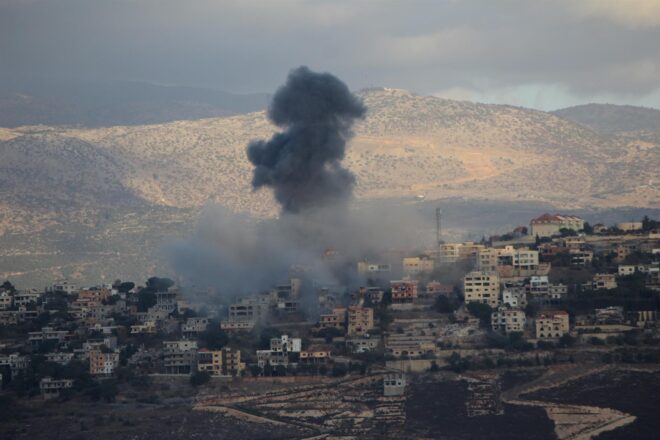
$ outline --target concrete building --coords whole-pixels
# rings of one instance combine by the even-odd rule
[[[529,291],[530,295],[535,296],[540,296],[548,294],[550,284],[548,276],[534,276],[530,278],[529,285]]]
[[[527,305],[527,299],[526,288],[523,286],[512,286],[510,287],[504,287],[502,294],[502,303],[508,305],[513,308],[525,308]]]
[[[463,287],[466,304],[472,302],[477,302],[487,304],[495,309],[499,304],[500,288],[500,283],[498,274],[494,272],[487,272],[473,271],[464,276]]]
[[[41,394],[45,399],[49,399],[58,397],[63,390],[72,388],[73,384],[73,380],[69,379],[60,379],[58,380],[51,377],[45,377],[40,380],[39,386]]]
[[[570,265],[574,267],[587,267],[592,265],[594,255],[593,251],[589,250],[575,249],[569,249]]]
[[[181,327],[182,334],[186,337],[193,338],[204,332],[208,329],[209,323],[209,319],[206,317],[193,317],[187,319],[186,323],[184,323]]]
[[[259,297],[243,298],[237,303],[230,305],[229,310],[229,321],[246,321],[259,322],[267,316],[271,302],[270,297],[264,296],[257,296]]]
[[[305,365],[313,365],[326,364],[330,361],[332,357],[331,348],[327,346],[323,345],[314,345],[300,352],[299,360],[300,364]]]
[[[287,335],[283,335],[279,338],[272,338],[270,342],[270,350],[257,350],[257,364],[261,369],[268,365],[275,367],[280,365],[285,367],[292,363],[290,355],[294,354],[297,358],[302,350],[302,342],[300,338],[291,338]]]
[[[334,328],[343,330],[345,328],[347,320],[347,309],[344,307],[337,307],[332,310],[333,313],[321,314],[319,320],[319,325],[321,329],[330,328]]]
[[[346,345],[349,351],[353,353],[363,353],[373,351],[377,349],[380,341],[378,338],[368,338],[354,338],[346,340]]]
[[[630,222],[625,222],[617,223],[616,227],[620,230],[626,232],[638,231],[642,230],[643,226],[642,222],[636,222],[632,221]]]
[[[240,376],[245,369],[245,364],[241,362],[240,351],[229,348],[224,348],[221,350],[210,350],[204,349],[197,351],[197,371],[203,372],[207,372],[213,376]]]
[[[157,332],[156,323],[155,321],[147,321],[142,324],[132,325],[131,326],[130,330],[132,334],[154,334]]]
[[[493,331],[503,332],[503,333],[508,334],[514,332],[523,332],[525,327],[526,319],[525,312],[518,308],[513,308],[508,305],[503,305],[491,314],[491,324]]]
[[[602,273],[598,273],[593,276],[592,282],[590,284],[591,290],[602,290],[600,289],[608,290],[617,288],[617,283],[615,274]]]
[[[52,292],[59,292],[57,291],[63,292],[67,294],[72,294],[78,291],[78,289],[76,285],[65,280],[63,280],[52,285],[48,290]]]
[[[637,269],[638,268],[634,265],[619,265],[618,268],[618,275],[621,276],[627,276],[636,273]]]
[[[238,321],[232,321],[228,320],[220,322],[220,328],[225,331],[235,332],[236,331],[250,331],[255,327],[255,322],[250,320]]]
[[[13,304],[13,295],[7,290],[2,289],[1,291],[0,289],[0,310],[7,310],[11,308]]]
[[[565,311],[548,311],[537,315],[535,322],[536,338],[540,340],[549,340],[558,339],[569,332],[569,314]]]
[[[414,280],[399,280],[395,281],[390,282],[392,298],[392,303],[397,304],[410,303],[414,303],[417,298],[418,294],[418,281]]]
[[[291,338],[287,335],[283,335],[279,338],[272,338],[270,342],[270,347],[271,351],[277,352],[294,353],[299,353],[301,350],[302,342],[300,338]]]
[[[537,236],[541,238],[546,237],[551,237],[555,235],[559,235],[561,229],[567,229],[577,231],[583,230],[584,226],[584,220],[576,216],[562,215],[557,214],[553,215],[546,213],[534,219],[532,219],[530,223],[532,236]]]
[[[377,287],[361,287],[359,290],[359,295],[362,300],[370,302],[372,304],[381,304],[384,294],[384,289]]]
[[[30,358],[25,355],[21,355],[18,353],[11,353],[13,354],[4,355],[0,354],[0,366],[5,366],[9,368],[12,376],[18,373],[27,369],[30,364]]]
[[[74,357],[74,353],[60,352],[54,352],[50,353],[47,353],[46,356],[47,361],[50,362],[57,363],[61,365],[65,365],[69,363]]]
[[[444,264],[453,263],[460,261],[469,261],[471,260],[476,262],[479,252],[485,248],[485,246],[481,244],[477,244],[473,242],[466,242],[462,243],[446,243],[439,246],[439,262]]]
[[[197,341],[193,340],[180,340],[176,341],[167,341],[163,342],[163,363],[166,373],[171,374],[190,374],[196,362]]]
[[[357,306],[350,306],[348,309],[348,319],[347,334],[352,337],[358,337],[366,335],[374,326],[374,312],[372,308]]]
[[[115,352],[104,352],[100,350],[91,350],[89,353],[89,370],[91,375],[112,375],[119,364],[119,353]]]
[[[402,396],[405,394],[406,380],[404,373],[392,373],[384,376],[383,385],[383,395],[386,397]]]
[[[28,340],[35,348],[45,343],[51,343],[58,344],[63,343],[66,339],[70,337],[70,333],[65,330],[55,330],[54,328],[45,326],[40,331],[30,332],[28,334]]]
[[[390,264],[375,263],[369,262],[365,260],[357,263],[357,268],[358,274],[367,278],[386,278],[390,276],[392,270]]]
[[[407,257],[403,259],[403,272],[405,276],[410,277],[414,277],[421,274],[429,274],[433,272],[434,266],[434,260],[427,257]]]
[[[31,304],[36,305],[42,297],[42,293],[34,291],[28,290],[22,290],[24,291],[19,291],[14,294],[14,306],[19,308],[26,307]]]

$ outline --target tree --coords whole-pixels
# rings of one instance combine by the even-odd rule
[[[6,280],[1,286],[0,284],[0,288],[3,289],[7,290],[13,293],[17,292],[15,287],[10,281]]]
[[[135,283],[131,282],[122,282],[117,286],[117,290],[121,293],[126,293],[133,289],[135,287]]]
[[[201,372],[195,371],[190,377],[190,384],[195,387],[203,385],[209,382],[211,378],[211,377],[210,373],[203,371],[205,372]]]
[[[583,232],[588,235],[592,235],[593,233],[593,227],[587,222],[585,222],[583,228]]]
[[[443,295],[439,295],[436,299],[434,304],[434,308],[437,312],[444,313],[451,313],[458,309],[459,305],[457,301],[453,301],[448,297]]]
[[[174,285],[174,281],[168,278],[151,277],[147,280],[146,285],[147,283],[147,288],[151,289],[155,292],[163,291],[167,291],[168,289]]]
[[[138,295],[138,311],[142,312],[146,312],[151,307],[155,305],[157,301],[157,298],[155,292],[149,289],[142,289]]]
[[[642,231],[647,232],[657,228],[660,227],[660,222],[655,220],[650,219],[646,214],[642,220]]]
[[[576,339],[569,334],[564,334],[559,340],[557,345],[563,348],[567,347],[571,347],[575,345]]]
[[[488,304],[473,302],[469,302],[467,306],[468,311],[480,320],[481,325],[485,327],[489,327],[491,323],[491,319],[492,309]]]
[[[335,364],[332,369],[332,376],[335,377],[341,377],[346,375],[347,371],[346,367],[344,365],[340,364]]]
[[[461,357],[459,353],[454,352],[446,359],[449,365],[450,370],[455,371],[453,372],[459,373],[463,372],[470,368],[471,364],[469,360]]]
[[[224,331],[219,328],[219,325],[210,325],[208,330],[207,330],[200,335],[199,338],[205,347],[211,350],[218,350],[222,348],[227,345],[229,341],[229,337]]]

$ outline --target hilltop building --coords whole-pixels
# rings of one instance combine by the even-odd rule
[[[561,229],[565,229],[577,231],[583,230],[584,226],[584,220],[575,216],[557,214],[553,215],[547,213],[531,220],[531,235],[541,237],[539,238],[550,237],[560,234]]]

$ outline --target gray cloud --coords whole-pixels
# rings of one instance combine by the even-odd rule
[[[0,55],[5,73],[54,75],[85,78],[134,79],[177,84],[210,86],[231,91],[266,91],[274,89],[291,66],[306,64],[317,70],[334,71],[354,89],[374,85],[408,88],[424,94],[453,89],[475,90],[479,95],[497,89],[501,100],[508,100],[502,91],[511,90],[522,103],[532,102],[531,94],[562,88],[568,96],[585,101],[602,97],[621,102],[643,102],[660,107],[660,45],[660,7],[657,0],[560,0],[549,2],[514,0],[433,1],[429,0],[393,1],[304,0],[256,1],[92,0],[0,0]]]

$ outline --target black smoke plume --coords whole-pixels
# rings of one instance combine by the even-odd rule
[[[295,213],[310,208],[324,206],[346,200],[350,197],[356,179],[350,171],[342,167],[340,162],[344,157],[347,140],[352,136],[351,127],[356,119],[364,117],[367,109],[358,98],[352,94],[344,83],[330,73],[316,73],[303,66],[291,71],[285,84],[275,93],[268,112],[269,119],[276,125],[285,129],[267,141],[261,140],[251,142],[247,151],[248,159],[255,166],[252,183],[255,190],[267,185],[273,188],[275,197],[282,207],[283,211]]]

